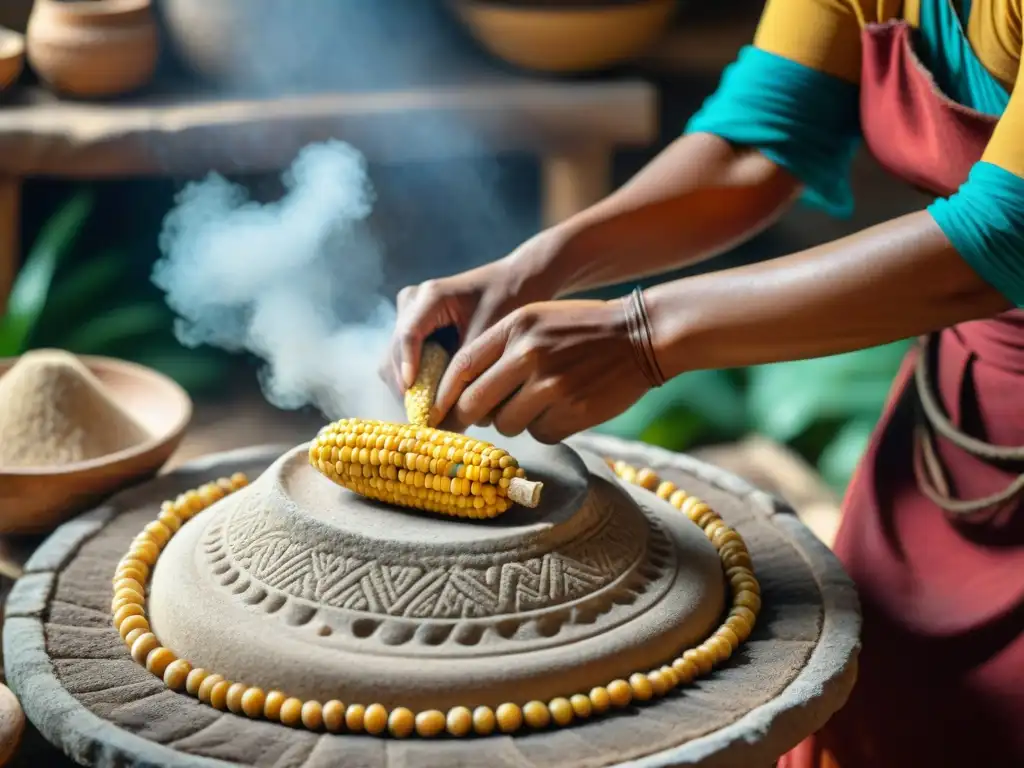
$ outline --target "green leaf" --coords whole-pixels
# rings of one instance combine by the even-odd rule
[[[907,344],[902,342],[847,354],[809,360],[755,367],[750,369],[749,410],[755,430],[781,442],[790,442],[817,422],[833,419],[841,423],[854,418],[877,418],[881,411],[893,378],[904,356]]]
[[[863,456],[876,425],[876,420],[861,419],[848,422],[836,435],[830,444],[824,449],[818,462],[819,472],[832,487],[841,492],[845,489],[857,465]]]
[[[727,371],[695,371],[675,378],[659,388],[650,391],[627,411],[598,428],[599,431],[631,439],[637,439],[654,424],[672,414],[678,420],[682,411],[696,414],[709,431],[724,437],[742,434],[746,426],[745,401],[734,375]]]
[[[119,251],[106,251],[57,275],[52,287],[47,305],[30,338],[30,346],[60,346],[68,328],[90,320],[98,313],[117,305],[123,292],[130,289],[126,284],[124,270],[127,253]]]
[[[47,222],[18,274],[9,296],[7,311],[0,324],[0,356],[11,356],[23,351],[40,317],[45,310],[54,276],[63,259],[71,252],[76,238],[93,208],[93,197],[91,193],[84,192],[75,196]]]
[[[113,289],[122,283],[126,264],[131,258],[130,254],[122,250],[108,250],[97,254],[68,272],[58,277],[53,287],[52,296],[52,305],[59,308],[62,317],[77,316],[94,312],[97,305],[102,305],[117,297],[112,295]]]
[[[80,354],[115,354],[120,344],[153,334],[166,333],[171,326],[172,316],[169,310],[158,302],[144,302],[124,305],[98,315],[89,321],[71,331],[62,341],[61,346],[70,351]]]
[[[699,413],[685,409],[677,409],[667,413],[652,423],[640,433],[639,438],[641,442],[675,451],[683,451],[691,447],[701,439],[708,431],[708,424]]]

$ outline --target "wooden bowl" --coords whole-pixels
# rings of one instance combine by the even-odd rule
[[[84,356],[79,359],[109,390],[116,401],[133,415],[154,436],[141,444],[97,459],[56,467],[0,469],[0,534],[41,532],[53,528],[74,514],[116,491],[155,475],[169,459],[181,441],[192,416],[192,402],[184,390],[167,376],[142,366],[109,358]],[[0,376],[7,374],[18,358],[0,359]]]
[[[677,7],[677,0],[625,0],[621,2],[518,4],[509,0],[452,0],[456,15],[481,45],[498,58],[524,69],[551,73],[570,74],[599,71],[628,60],[642,53],[668,28]]]
[[[25,43],[23,35],[0,26],[0,92],[4,91],[16,82],[23,71],[25,56]]]

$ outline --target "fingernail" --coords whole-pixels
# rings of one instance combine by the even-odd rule
[[[401,367],[404,383],[406,388],[411,387],[414,383],[415,377],[413,368],[410,362],[403,362]]]

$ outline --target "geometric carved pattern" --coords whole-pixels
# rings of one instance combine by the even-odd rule
[[[609,508],[598,512],[600,523],[581,538],[565,543],[557,550],[519,559],[516,551],[472,557],[436,556],[401,562],[386,562],[365,557],[361,551],[334,551],[294,541],[278,516],[264,509],[245,509],[243,504],[220,526],[212,526],[211,534],[222,537],[234,566],[265,587],[325,606],[391,617],[414,619],[473,619],[523,613],[569,603],[593,594],[635,567],[647,550],[643,527],[638,531],[635,516],[616,514]]]

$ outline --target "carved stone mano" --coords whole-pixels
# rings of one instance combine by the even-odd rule
[[[155,569],[149,603],[154,629],[164,644],[194,663],[240,681],[306,698],[369,701],[423,708],[545,699],[591,687],[632,671],[661,665],[681,647],[699,642],[715,625],[724,606],[725,587],[717,554],[696,525],[646,491],[624,487],[597,457],[581,457],[565,446],[515,451],[531,477],[545,481],[545,498],[537,510],[515,508],[496,520],[469,521],[395,509],[363,499],[329,482],[309,466],[305,446],[290,451],[248,488],[220,502],[188,524],[169,544]]]

